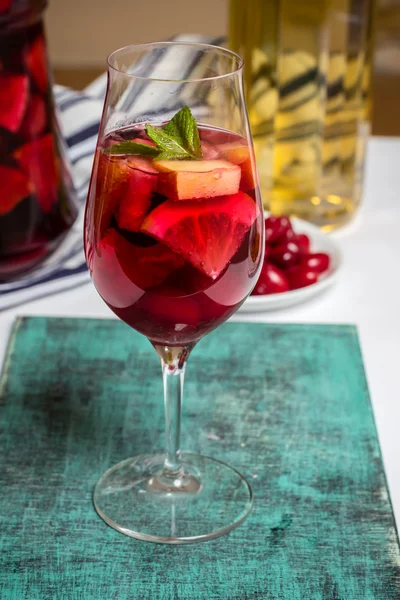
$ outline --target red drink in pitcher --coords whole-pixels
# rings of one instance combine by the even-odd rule
[[[58,244],[77,216],[77,210],[71,178],[55,116],[42,19],[42,13],[45,3],[38,0],[1,0],[0,5],[0,281],[10,279],[29,269],[48,255]]]

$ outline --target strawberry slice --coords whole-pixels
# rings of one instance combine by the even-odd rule
[[[29,81],[27,75],[15,75],[0,73],[0,126],[14,133],[19,130],[25,111],[29,94]]]
[[[116,155],[111,155],[99,152],[93,181],[91,185],[91,194],[95,193],[94,210],[94,217],[95,225],[99,230],[101,238],[109,225],[114,214],[120,227],[132,231],[139,231],[142,222],[150,207],[152,192],[156,189],[158,172],[152,165],[151,160],[138,156],[132,156],[128,157]]]
[[[30,178],[39,204],[44,213],[48,213],[57,201],[58,195],[58,189],[59,173],[57,167],[57,158],[55,150],[53,137],[50,133],[41,138],[27,143],[19,148],[14,152],[14,156],[19,162],[22,171]]]
[[[17,170],[0,165],[0,180],[1,184],[0,205],[0,215],[4,215],[13,209],[17,204],[31,193],[31,189],[29,179],[24,174]]]
[[[24,117],[22,123],[20,130],[21,135],[27,139],[30,139],[38,137],[42,134],[46,126],[47,115],[46,112],[46,106],[44,101],[39,94],[32,94]]]
[[[147,216],[142,225],[141,231],[148,234],[162,242],[183,257],[195,267],[213,279],[217,278],[238,249],[246,233],[254,222],[258,214],[258,210],[255,203],[251,197],[244,193],[239,192],[235,194],[199,201],[190,201],[179,203],[169,200],[160,205]]]
[[[139,231],[143,221],[150,208],[152,195],[157,187],[157,175],[152,174],[136,169],[132,169],[129,178],[128,185],[121,200],[116,218],[120,228],[132,231]]]
[[[145,158],[138,156],[131,156],[126,159],[126,164],[130,167],[126,172],[128,180],[126,185],[121,193],[121,197],[118,210],[116,216],[119,227],[132,231],[139,231],[142,223],[146,215],[149,211],[153,192],[156,192],[158,171],[154,168],[151,161]]]
[[[42,35],[38,35],[29,47],[25,55],[25,65],[35,84],[41,93],[46,93],[48,85],[48,74],[47,55],[45,43]]]

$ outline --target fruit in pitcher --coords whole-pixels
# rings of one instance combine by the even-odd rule
[[[31,193],[31,189],[30,182],[24,174],[15,169],[0,165],[0,185],[1,189],[0,196],[0,215],[4,215],[13,209],[17,204]]]
[[[0,14],[6,12],[11,6],[13,0],[0,0]]]
[[[229,262],[239,247],[246,233],[254,222],[257,216],[257,208],[252,198],[240,191],[236,194],[198,201],[176,202],[172,200],[168,200],[152,211],[145,219],[140,230],[159,240],[181,256],[196,268],[210,277],[216,279]]]
[[[46,126],[46,121],[47,119],[45,102],[44,101],[39,94],[32,94],[29,101],[22,123],[20,130],[21,135],[25,138],[29,139],[39,137],[43,132]]]
[[[47,91],[48,81],[47,58],[45,44],[43,38],[39,34],[33,41],[27,50],[25,57],[25,64],[28,71],[40,92],[44,93]]]
[[[174,200],[188,200],[200,198],[208,198],[236,194],[239,190],[241,171],[240,167],[224,160],[201,160],[197,161],[177,160],[154,160],[153,165],[160,173],[158,185],[158,192]]]
[[[0,73],[0,126],[15,134],[19,130],[26,108],[29,96],[29,81],[27,75]]]
[[[14,156],[19,162],[21,170],[31,179],[35,195],[41,208],[45,213],[49,212],[57,201],[59,174],[57,169],[56,156],[53,137],[50,133],[41,138],[27,143],[14,152]]]

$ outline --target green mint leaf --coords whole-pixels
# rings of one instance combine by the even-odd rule
[[[190,158],[195,158],[182,144],[181,140],[177,140],[162,129],[158,129],[147,123],[145,130],[149,138],[157,144],[159,150],[170,153],[172,155],[177,159]]]
[[[141,155],[166,160],[193,159],[202,158],[202,152],[199,134],[196,121],[187,105],[178,111],[170,121],[161,128],[156,128],[150,124],[146,124],[145,129],[148,136],[156,145],[156,147],[143,143],[131,141],[126,141],[115,144],[105,149],[104,152],[108,154],[133,155]]]
[[[196,158],[202,158],[202,152],[199,134],[196,121],[191,112],[189,107],[185,106],[175,114],[173,118],[161,129],[173,138],[192,155]]]
[[[108,147],[103,151],[107,154],[138,155],[156,157],[159,153],[159,149],[153,146],[147,144],[129,141],[125,141]]]

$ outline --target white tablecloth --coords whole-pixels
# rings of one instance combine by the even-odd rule
[[[351,225],[333,234],[340,244],[344,255],[344,266],[338,283],[326,293],[305,304],[280,311],[253,316],[241,316],[239,320],[247,320],[271,322],[322,323],[355,323],[358,327],[375,416],[397,523],[400,524],[400,364],[400,138],[373,138],[369,144],[364,201],[358,216]],[[97,294],[93,286],[89,284],[73,290],[23,305],[0,314],[0,360],[4,355],[11,325],[17,315],[34,315],[108,317],[114,316]]]

